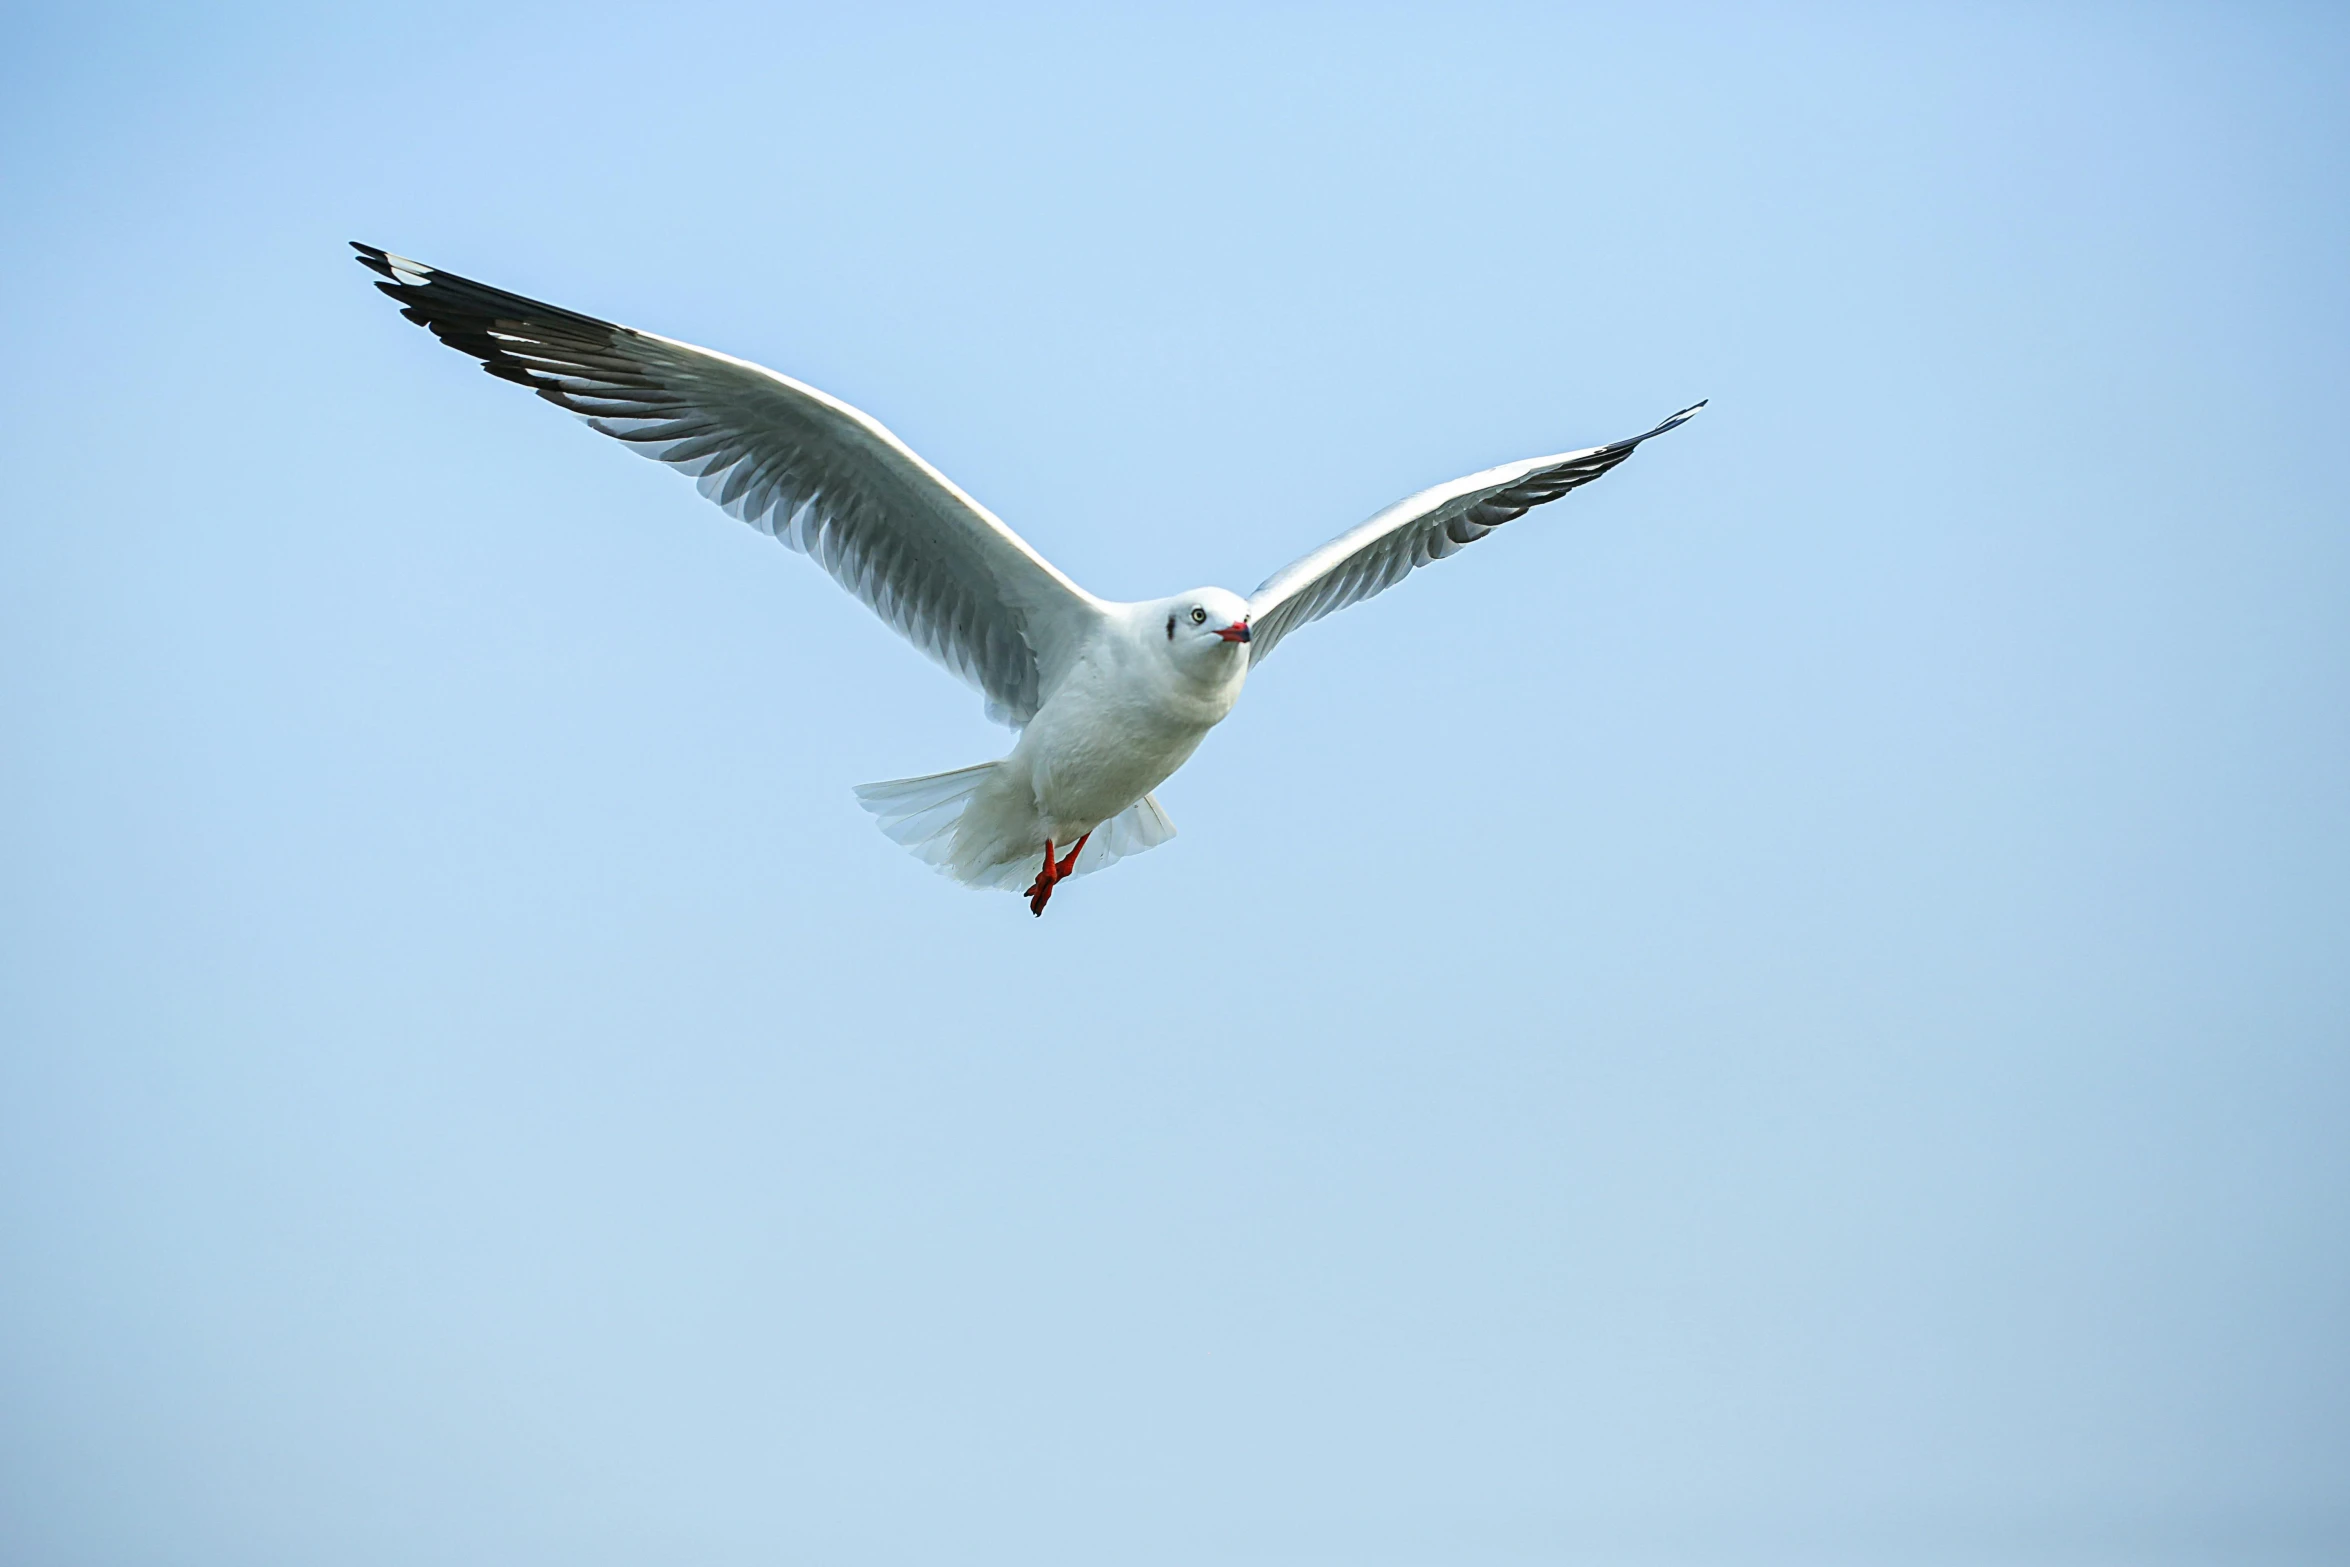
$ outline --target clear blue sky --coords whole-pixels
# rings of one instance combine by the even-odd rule
[[[2323,5],[921,10],[428,6],[12,10],[0,26],[0,324],[0,1559],[72,1567],[1259,1564],[2323,1562],[2350,1557],[2350,22]],[[1260,577],[1405,492],[1492,463],[1622,436],[1703,395],[1712,408],[1599,484],[1285,645],[1164,798],[1183,836],[1064,893],[1046,918],[940,881],[875,833],[849,786],[996,755],[977,703],[803,562],[402,322],[346,256],[350,238],[773,365],[869,408],[1096,592],[1129,598]]]

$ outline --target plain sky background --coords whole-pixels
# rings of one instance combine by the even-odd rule
[[[2307,1563],[2350,1558],[2350,18],[2326,5],[1055,10],[397,5],[314,9],[10,7],[0,41],[0,857],[0,1560],[58,1567],[1688,1563]],[[1600,483],[1284,645],[1164,798],[1182,836],[1028,912],[941,881],[875,833],[849,786],[997,755],[978,702],[788,552],[401,321],[343,249],[350,238],[779,367],[871,410],[1093,590],[1126,598],[1258,579],[1398,496],[1477,467],[1622,436],[1703,395],[1713,407]]]

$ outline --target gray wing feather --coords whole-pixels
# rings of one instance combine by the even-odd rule
[[[378,288],[404,306],[403,314],[499,377],[523,385],[608,435],[695,478],[699,491],[732,514],[814,560],[897,631],[984,694],[990,717],[1018,725],[1031,718],[1101,612],[1100,604],[879,423],[846,403],[756,364],[535,301],[355,243],[360,262],[381,276]]]
[[[1618,466],[1643,442],[1677,427],[1706,405],[1700,401],[1638,436],[1582,451],[1523,460],[1457,479],[1401,500],[1267,579],[1251,597],[1251,662],[1262,661],[1289,631],[1386,590],[1418,567],[1449,556],[1534,507],[1554,500]]]

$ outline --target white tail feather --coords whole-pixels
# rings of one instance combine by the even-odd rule
[[[1122,858],[1154,848],[1177,835],[1174,824],[1152,794],[1145,794],[1143,798],[1094,830],[1073,871],[1079,875],[1107,867]]]
[[[974,793],[995,773],[998,763],[990,762],[953,771],[857,786],[855,792],[862,807],[875,816],[883,833],[927,863],[952,874],[951,859],[956,825]]]
[[[938,871],[970,886],[1021,892],[1032,879],[1043,848],[1041,842],[1016,858],[974,867],[957,865],[957,836],[965,810],[1000,766],[993,761],[953,771],[857,786],[855,794],[886,835]],[[1093,830],[1072,872],[1082,876],[1161,844],[1176,835],[1176,827],[1152,794],[1148,795]]]

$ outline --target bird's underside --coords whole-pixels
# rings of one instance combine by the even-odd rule
[[[971,769],[862,787],[857,794],[888,835],[963,884],[1022,892],[1040,915],[1059,882],[1163,843],[1175,830],[1151,793],[1236,701],[1247,672],[1296,628],[1369,597],[1621,464],[1640,444],[1692,418],[1702,402],[1625,441],[1486,469],[1406,498],[1277,572],[1246,597],[1211,588],[1135,605],[1092,596],[870,416],[811,387],[744,360],[552,306],[354,243],[359,258],[411,322],[606,434],[693,477],[704,496],[817,563],[908,640],[978,689],[991,716],[1021,732],[1009,756]]]

